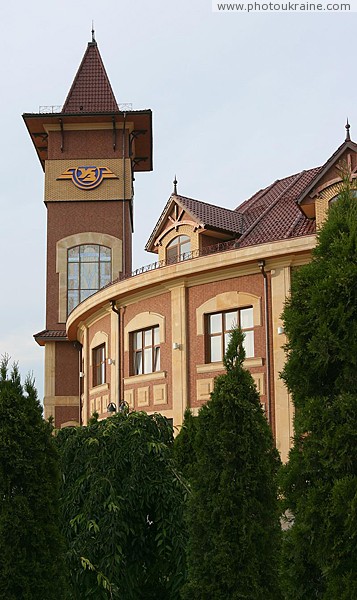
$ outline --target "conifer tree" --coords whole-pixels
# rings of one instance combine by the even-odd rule
[[[9,371],[9,358],[4,356],[0,368],[0,496],[1,500],[0,517],[0,597],[9,600],[66,600],[63,557],[63,544],[59,531],[58,512],[59,470],[57,453],[54,446],[51,425],[42,419],[42,411],[33,382],[29,377],[22,387],[17,364]]]
[[[286,365],[282,375],[293,396],[295,407],[295,437],[288,464],[282,469],[282,489],[286,508],[290,510],[292,527],[284,536],[283,568],[287,600],[331,599],[348,600],[357,597],[357,584],[355,574],[357,558],[356,532],[357,528],[357,471],[356,450],[357,388],[357,200],[346,175],[339,199],[330,207],[329,216],[318,235],[318,243],[311,263],[299,269],[292,279],[291,297],[285,307],[283,317],[288,340]]]
[[[188,580],[182,596],[188,600],[233,600],[243,598],[254,600],[278,600],[280,596],[278,586],[277,568],[280,536],[280,525],[278,516],[276,475],[280,459],[274,445],[272,435],[260,404],[259,396],[250,373],[243,368],[244,353],[242,332],[236,329],[232,334],[224,361],[226,374],[217,377],[210,401],[201,408],[195,424],[194,446],[196,462],[190,470],[189,475],[192,493],[189,497],[187,514],[189,534],[187,554],[188,566]]]

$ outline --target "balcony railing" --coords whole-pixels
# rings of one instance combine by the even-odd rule
[[[157,261],[141,267],[129,273],[122,273],[120,276],[105,287],[121,281],[129,279],[148,272],[153,271],[185,261],[230,250],[234,249],[238,247],[238,240],[236,239],[225,242],[220,242],[220,243],[204,247],[200,249],[185,253],[181,255],[176,259]]]

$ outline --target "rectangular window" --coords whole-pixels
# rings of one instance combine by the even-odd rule
[[[235,327],[240,326],[245,336],[243,344],[246,354],[246,358],[254,357],[254,334],[253,311],[252,307],[246,308],[238,309],[207,315],[207,362],[221,362],[226,352],[230,338],[230,333]]]
[[[93,349],[92,354],[93,376],[93,387],[104,384],[106,380],[106,371],[105,364],[106,366],[105,349],[105,344],[103,344]]]
[[[137,331],[131,334],[132,348],[132,375],[138,375],[160,371],[160,347],[159,326],[155,326],[144,330]]]

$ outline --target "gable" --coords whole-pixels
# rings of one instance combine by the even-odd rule
[[[321,195],[329,188],[340,184],[344,173],[349,172],[353,178],[357,178],[357,144],[349,140],[338,148],[338,149],[328,160],[311,183],[297,199],[297,203],[304,214],[309,218],[316,218],[317,208],[317,203]]]

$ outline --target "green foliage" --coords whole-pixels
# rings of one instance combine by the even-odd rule
[[[306,598],[320,598],[326,600],[337,598],[344,600],[357,597],[357,582],[355,576],[355,568],[357,557],[357,478],[355,449],[357,445],[357,395],[345,393],[337,396],[310,398],[300,413],[299,427],[307,432],[296,436],[289,462],[282,470],[281,481],[285,497],[285,505],[294,515],[294,525],[285,535],[283,561],[286,585],[286,598],[290,600],[302,600]]]
[[[57,439],[62,459],[63,476],[62,497],[62,515],[68,550],[68,561],[73,589],[71,598],[78,600],[89,598],[97,600],[109,598],[131,600],[174,600],[180,597],[179,591],[185,576],[184,549],[186,538],[183,522],[183,508],[186,489],[176,471],[172,456],[173,437],[172,428],[163,416],[132,412],[128,414],[119,413],[112,417],[83,428],[60,430]]]
[[[291,529],[284,535],[283,554],[283,573],[286,586],[285,595],[287,600],[303,600],[312,598],[348,600],[357,597],[355,570],[357,555],[356,533],[357,529],[357,467],[355,455],[356,442],[357,396],[357,202],[351,193],[349,179],[345,178],[340,198],[330,209],[329,217],[320,232],[312,263],[301,268],[293,279],[291,299],[287,302],[283,316],[288,339],[287,350],[288,354],[283,376],[293,394],[296,409],[294,446],[290,452],[289,463],[282,469],[281,482],[285,505],[293,516]]]
[[[194,441],[196,430],[197,417],[193,416],[191,410],[187,408],[184,414],[184,420],[181,429],[174,442],[174,453],[175,459],[178,469],[186,479],[190,479],[190,469],[195,467],[196,459],[194,447]]]
[[[60,535],[58,509],[59,476],[58,458],[52,435],[52,426],[42,418],[42,409],[39,403],[33,381],[28,377],[22,387],[16,363],[9,373],[9,358],[4,356],[0,366],[0,493],[1,501],[0,524],[0,597],[9,600],[59,600],[67,597],[65,590],[63,552],[63,542]]]
[[[292,277],[291,296],[284,309],[283,318],[288,341],[286,346],[287,354],[287,361],[282,375],[288,387],[293,393],[296,407],[306,398],[317,395],[329,395],[342,392],[357,392],[357,201],[350,194],[350,185],[347,178],[338,201],[331,206],[328,218],[318,235],[318,243],[311,263],[300,268]]]
[[[225,358],[226,374],[217,378],[211,398],[199,412],[191,440],[197,461],[189,470],[192,493],[189,497],[187,515],[189,534],[188,551],[188,582],[185,587],[183,596],[188,600],[218,600],[225,599],[278,600],[280,596],[278,585],[277,568],[280,534],[277,500],[276,474],[279,464],[279,457],[274,445],[271,432],[260,405],[259,396],[250,373],[243,368],[244,352],[242,345],[243,335],[240,330],[234,330]]]

